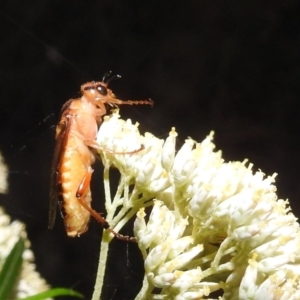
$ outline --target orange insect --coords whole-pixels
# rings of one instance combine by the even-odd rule
[[[116,98],[112,91],[108,87],[108,83],[104,81],[110,73],[105,74],[102,82],[90,82],[86,83],[81,86],[81,98],[75,99],[71,99],[63,105],[59,122],[56,129],[56,136],[57,142],[55,150],[52,168],[49,220],[48,226],[51,230],[54,224],[58,203],[68,236],[72,237],[79,236],[85,232],[88,228],[89,219],[91,214],[106,229],[113,233],[117,238],[128,241],[135,240],[114,231],[103,217],[91,208],[91,196],[90,183],[93,170],[91,166],[95,160],[94,149],[100,149],[118,154],[132,154],[137,152],[144,148],[141,148],[131,152],[117,153],[99,146],[96,141],[96,137],[98,129],[102,122],[102,117],[107,113],[107,105],[115,107],[126,104],[128,105],[141,104],[153,105],[153,100],[149,100],[123,101]]]

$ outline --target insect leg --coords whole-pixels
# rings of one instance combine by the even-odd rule
[[[128,154],[133,154],[137,153],[142,150],[145,149],[144,145],[141,145],[140,148],[132,151],[117,152],[113,150],[100,146],[96,141],[90,140],[85,140],[84,143],[86,145],[89,147],[106,152],[110,153],[111,154],[123,155]]]
[[[88,170],[88,171],[83,178],[80,184],[76,193],[76,197],[81,205],[88,211],[89,211],[92,216],[103,226],[103,228],[109,231],[117,238],[124,241],[129,242],[136,242],[136,239],[133,237],[125,236],[121,234],[116,232],[111,228],[110,227],[109,223],[97,212],[87,205],[83,200],[83,196],[89,187],[93,170],[90,166]]]

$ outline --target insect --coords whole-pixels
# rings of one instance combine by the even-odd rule
[[[56,217],[57,205],[59,206],[65,225],[67,235],[71,237],[79,236],[85,232],[88,228],[89,219],[91,214],[106,229],[115,235],[118,239],[129,241],[133,239],[122,235],[114,231],[103,217],[91,208],[91,196],[90,183],[93,170],[91,166],[95,160],[95,149],[113,152],[98,145],[96,141],[96,136],[98,129],[102,122],[102,117],[107,113],[107,106],[130,105],[140,104],[153,105],[152,99],[147,100],[125,101],[117,99],[113,93],[108,87],[108,84],[115,76],[105,83],[105,80],[110,73],[106,73],[103,78],[102,82],[87,82],[81,86],[81,97],[76,99],[71,99],[64,104],[61,111],[60,120],[56,128],[56,140],[57,140],[52,167],[49,218],[48,228],[52,229]],[[141,150],[142,148],[131,152],[127,152],[122,154],[132,154]]]

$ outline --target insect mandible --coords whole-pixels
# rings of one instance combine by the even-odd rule
[[[107,111],[107,105],[115,107],[119,105],[141,105],[139,104],[153,105],[153,100],[129,100],[125,101],[117,99],[113,93],[108,87],[108,83],[104,80],[111,73],[106,73],[101,82],[87,82],[81,86],[81,97],[76,99],[71,99],[63,105],[60,116],[60,120],[56,128],[56,146],[52,166],[49,217],[48,227],[51,229],[54,224],[58,205],[64,220],[67,235],[71,237],[79,236],[85,232],[88,228],[88,223],[91,215],[106,229],[112,233],[119,239],[129,241],[133,241],[134,239],[115,232],[101,215],[91,208],[91,196],[90,183],[93,170],[91,166],[95,160],[94,149],[104,149],[98,145],[96,141],[96,137],[98,129],[102,122],[103,117]],[[143,148],[130,152],[124,154],[134,154]],[[109,151],[107,148],[103,151]]]

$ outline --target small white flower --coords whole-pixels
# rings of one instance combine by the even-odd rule
[[[165,169],[161,166],[163,141],[148,133],[143,136],[140,135],[137,128],[138,125],[133,125],[129,119],[127,122],[119,119],[118,110],[110,117],[105,117],[104,121],[99,130],[97,141],[104,149],[100,153],[105,164],[112,164],[119,169],[120,173],[128,179],[134,178],[136,185],[140,190],[144,190],[150,193],[155,193],[165,189],[170,185]],[[133,150],[137,152],[132,155]],[[141,146],[145,147],[142,151]]]
[[[8,180],[7,182],[8,174],[8,169],[6,165],[4,163],[1,153],[0,154],[0,193],[6,193],[8,189]]]

